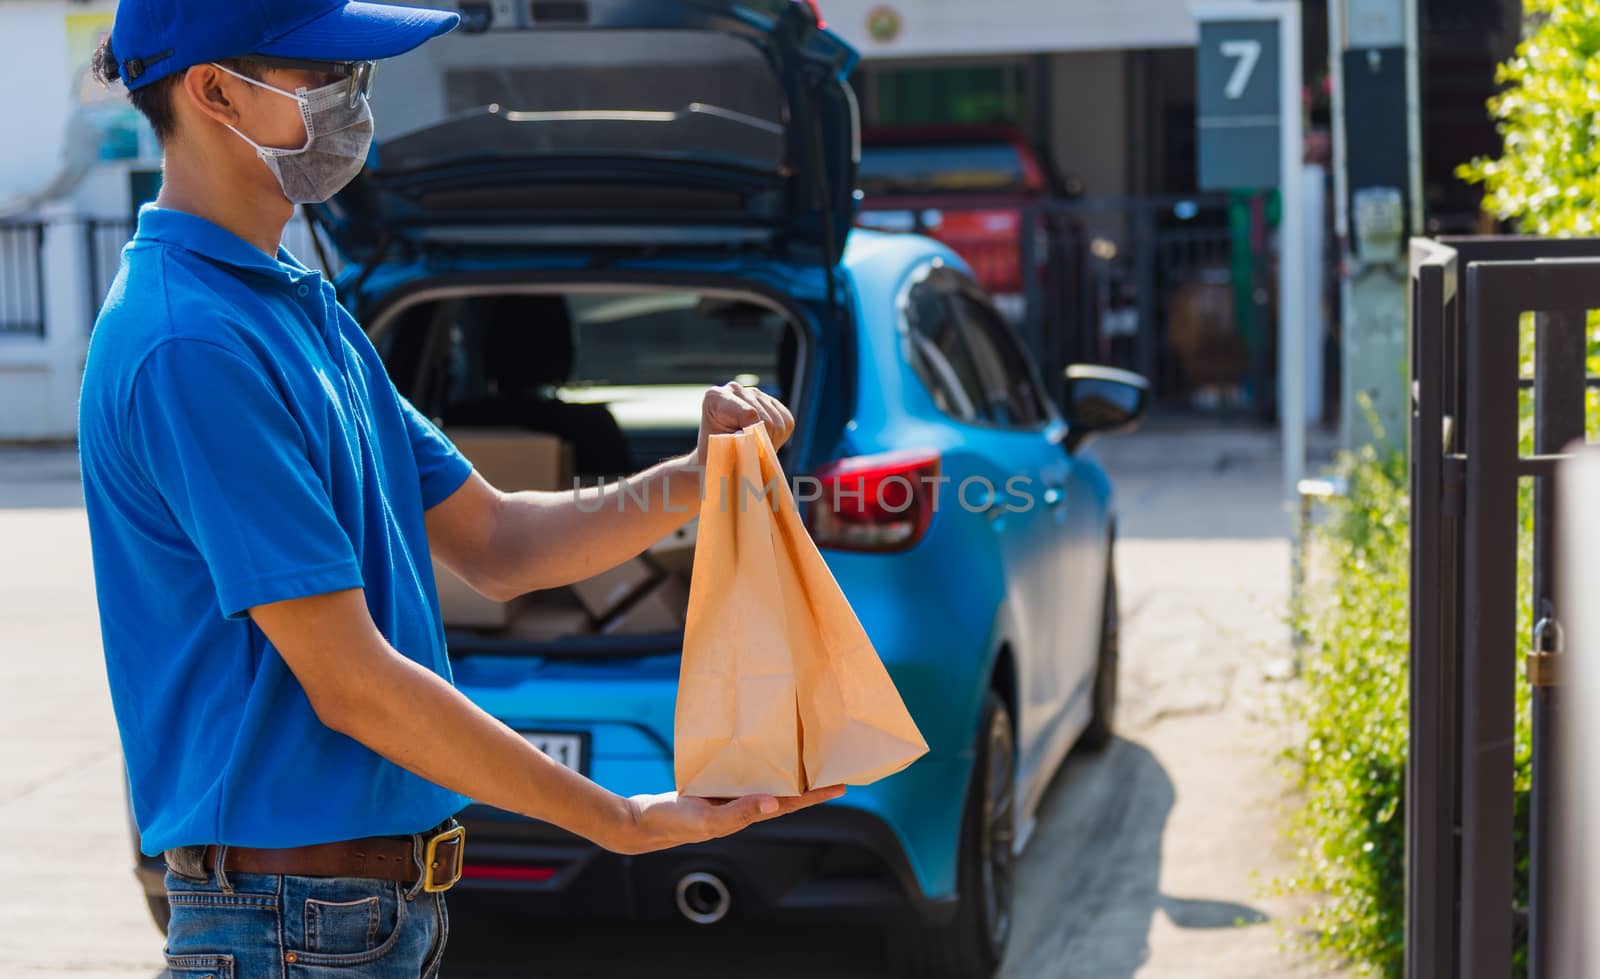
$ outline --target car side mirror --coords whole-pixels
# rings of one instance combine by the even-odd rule
[[[1126,433],[1136,429],[1147,412],[1149,397],[1149,381],[1139,374],[1111,367],[1079,364],[1068,366],[1064,372],[1066,384],[1063,411],[1069,426],[1065,447],[1069,452],[1083,444],[1090,435]]]

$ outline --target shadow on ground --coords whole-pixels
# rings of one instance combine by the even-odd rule
[[[1014,944],[1001,976],[1011,979],[1130,979],[1149,958],[1149,933],[1158,910],[1179,929],[1220,928],[1263,923],[1270,919],[1259,910],[1232,902],[1164,895],[1160,887],[1163,835],[1175,798],[1172,779],[1148,748],[1120,738],[1099,755],[1076,751],[1056,776],[1041,807],[1037,829],[1019,866],[1020,903]]]
[[[654,979],[704,979],[759,976],[763,979],[875,979],[887,975],[887,959],[880,935],[843,930],[760,927],[731,923],[694,932],[689,925],[587,924],[565,928],[548,922],[532,928],[527,921],[452,920],[451,944],[443,974],[446,979],[632,979],[646,975]]]

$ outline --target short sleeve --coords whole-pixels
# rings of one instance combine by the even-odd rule
[[[242,617],[254,606],[363,586],[362,576],[352,543],[336,518],[329,491],[311,463],[306,437],[272,380],[259,367],[220,346],[203,340],[175,339],[163,343],[146,358],[133,382],[127,420],[129,450],[209,569],[221,611],[230,618]]]
[[[472,465],[437,426],[396,390],[395,395],[405,420],[420,480],[423,509],[430,509],[442,502],[463,485],[472,472]]]

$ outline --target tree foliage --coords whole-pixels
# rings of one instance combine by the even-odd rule
[[[1504,220],[1516,220],[1524,233],[1546,236],[1585,236],[1600,233],[1600,57],[1600,0],[1523,0],[1526,19],[1524,38],[1509,61],[1498,67],[1497,80],[1504,88],[1488,105],[1504,139],[1504,153],[1497,159],[1479,158],[1459,168],[1461,178],[1484,185],[1484,208]]]

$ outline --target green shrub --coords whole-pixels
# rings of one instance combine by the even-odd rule
[[[1295,877],[1283,883],[1289,891],[1312,895],[1314,902],[1303,923],[1316,947],[1332,958],[1352,961],[1379,975],[1401,974],[1404,921],[1404,770],[1407,742],[1408,506],[1403,456],[1369,450],[1343,459],[1338,467],[1348,483],[1347,495],[1333,502],[1328,521],[1315,532],[1314,562],[1330,573],[1316,577],[1300,628],[1308,638],[1302,682],[1289,704],[1299,739],[1284,756],[1301,800],[1289,826],[1299,859]]]
[[[1308,639],[1303,683],[1290,698],[1290,717],[1302,734],[1284,758],[1303,802],[1289,822],[1301,864],[1285,889],[1314,898],[1305,920],[1312,945],[1328,957],[1353,963],[1368,974],[1399,977],[1403,970],[1404,912],[1404,778],[1407,747],[1408,501],[1403,456],[1369,451],[1338,463],[1350,489],[1313,536],[1317,567],[1328,572],[1314,581],[1296,626]],[[1600,76],[1600,0],[1525,0],[1525,38],[1497,76],[1504,91],[1488,103],[1506,144],[1500,159],[1477,159],[1459,169],[1462,178],[1485,186],[1485,209],[1532,235],[1600,235]],[[1516,657],[1517,723],[1515,733],[1515,903],[1527,906],[1531,734],[1529,695],[1520,648],[1506,653]],[[1518,636],[1531,632],[1531,491],[1525,482],[1519,495]],[[1522,400],[1522,452],[1532,452],[1531,398]],[[1523,323],[1522,373],[1532,376],[1531,322]],[[1587,404],[1590,435],[1600,427],[1600,402],[1591,391]],[[1589,372],[1600,370],[1600,342],[1590,333]],[[1526,950],[1519,932],[1515,975],[1526,976]]]
[[[1459,169],[1462,178],[1485,185],[1485,208],[1503,219],[1516,219],[1524,233],[1542,235],[1592,235],[1600,231],[1600,100],[1594,96],[1600,77],[1600,0],[1524,0],[1525,31],[1513,57],[1499,68],[1497,80],[1504,90],[1488,104],[1504,138],[1504,154],[1498,159],[1477,159]]]
[[[1333,502],[1327,519],[1314,533],[1313,557],[1317,568],[1299,627],[1308,638],[1302,682],[1289,699],[1290,718],[1298,730],[1297,742],[1283,755],[1302,804],[1290,817],[1289,830],[1299,857],[1296,877],[1280,883],[1290,892],[1309,895],[1314,903],[1302,921],[1313,947],[1331,959],[1352,962],[1365,973],[1397,978],[1403,972],[1405,815],[1404,793],[1408,732],[1408,660],[1409,503],[1403,455],[1369,450],[1342,458],[1337,468],[1347,482],[1347,495]],[[1528,801],[1531,738],[1528,688],[1517,656],[1518,711],[1515,749],[1516,903],[1526,906]],[[1529,631],[1531,493],[1524,491],[1520,500],[1522,539],[1519,548],[1519,635]],[[1525,976],[1525,950],[1518,943],[1516,975]]]

